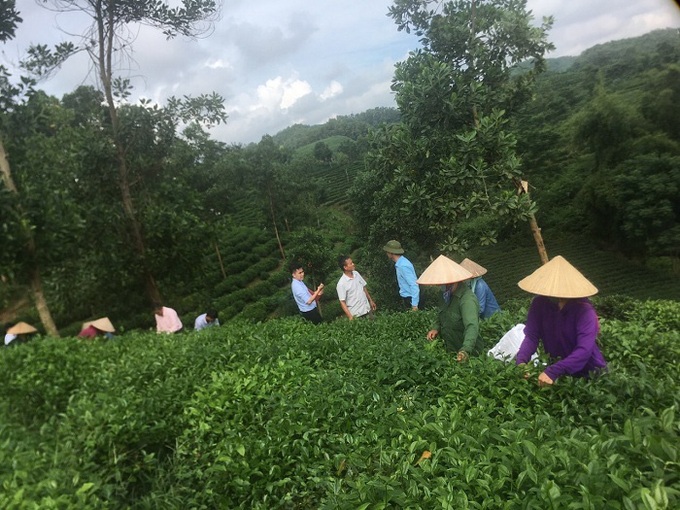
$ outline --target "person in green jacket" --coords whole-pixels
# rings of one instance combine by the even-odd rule
[[[483,343],[480,335],[479,320],[479,304],[476,296],[469,286],[462,283],[474,277],[471,273],[448,257],[441,255],[423,272],[417,283],[423,285],[444,285],[443,301],[431,330],[427,334],[427,339],[431,341],[440,335],[443,340],[445,348],[449,351],[457,353],[457,362],[466,361],[470,355],[476,355],[483,352]]]

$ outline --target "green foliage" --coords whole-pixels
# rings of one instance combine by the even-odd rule
[[[616,244],[625,253],[643,256],[647,254],[680,256],[680,206],[677,199],[680,189],[680,156],[672,156],[665,154],[640,154],[624,161],[612,169],[593,177],[590,190],[586,192],[585,205],[595,220],[592,229],[601,239],[607,239]]]
[[[0,42],[7,42],[13,38],[18,24],[24,20],[19,15],[19,13],[16,9],[16,5],[15,0],[7,0],[0,3]]]
[[[614,248],[636,257],[665,256],[675,257],[677,212],[668,202],[668,192],[675,190],[675,159],[678,155],[678,126],[677,122],[678,68],[680,49],[676,29],[655,31],[638,38],[612,42],[591,48],[575,59],[572,66],[560,72],[550,70],[537,78],[536,94],[515,119],[518,148],[523,157],[525,174],[533,187],[532,194],[539,208],[539,224],[543,227],[555,227],[590,235],[604,246]]]
[[[0,473],[3,478],[0,505],[9,509],[42,507],[211,508],[552,508],[674,508],[680,503],[678,394],[678,302],[629,302],[635,313],[620,319],[602,319],[601,348],[609,363],[609,373],[591,380],[563,378],[553,387],[540,390],[512,365],[481,357],[460,365],[437,344],[424,340],[433,313],[380,314],[375,321],[337,321],[315,326],[296,317],[256,324],[240,320],[197,333],[174,335],[128,334],[111,341],[56,340],[45,338],[0,352],[0,369],[6,376],[0,388]],[[489,347],[525,315],[528,301],[514,304],[482,324],[482,334]]]
[[[378,246],[378,236],[414,238],[424,248],[463,252],[472,244],[492,242],[506,224],[525,219],[535,210],[527,195],[518,196],[515,191],[522,175],[515,149],[515,137],[506,129],[507,117],[528,99],[534,75],[543,70],[543,56],[552,46],[546,39],[552,20],[546,18],[540,28],[532,26],[525,2],[498,0],[471,3],[399,0],[388,11],[401,30],[413,31],[419,36],[423,48],[411,53],[407,60],[398,64],[392,86],[402,118],[401,124],[381,129],[373,136],[365,174],[356,181],[353,199],[364,222],[364,233],[370,245]],[[478,216],[497,218],[496,229],[473,233],[470,239],[462,239],[455,232],[460,222]],[[520,73],[512,73],[517,64],[528,62],[529,69]]]

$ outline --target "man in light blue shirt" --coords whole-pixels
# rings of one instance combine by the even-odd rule
[[[415,310],[422,309],[422,305],[419,287],[416,281],[417,277],[413,264],[403,255],[404,251],[400,243],[395,240],[390,240],[383,248],[389,259],[395,263],[395,267],[400,296],[403,300],[406,307]]]
[[[291,275],[292,279],[291,284],[291,290],[295,301],[301,316],[315,324],[320,324],[323,320],[318,306],[318,302],[323,293],[324,284],[321,282],[314,292],[309,289],[303,281],[305,274],[302,263],[294,260],[290,265]]]
[[[195,321],[195,330],[199,331],[208,327],[216,326],[220,325],[218,318],[218,313],[214,310],[208,310],[207,312],[198,316]]]

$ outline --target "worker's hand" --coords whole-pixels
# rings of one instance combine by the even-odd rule
[[[434,329],[432,330],[430,330],[427,334],[427,339],[430,341],[434,340],[437,336],[438,334],[438,330]]]
[[[376,303],[372,300],[371,299],[370,304],[372,311],[376,311],[377,307]]]
[[[468,360],[469,358],[469,356],[467,352],[463,351],[459,351],[457,355],[457,361],[459,362],[463,362]]]
[[[553,378],[552,380],[545,372],[542,372],[538,377],[538,383],[540,387],[552,385],[554,384]]]

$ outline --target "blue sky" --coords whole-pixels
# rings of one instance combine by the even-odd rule
[[[409,51],[417,47],[417,37],[399,31],[387,13],[390,2],[383,0],[345,0],[341,2],[326,0],[229,0],[224,3],[221,17],[209,36],[193,41],[178,39],[168,41],[158,32],[143,28],[136,31],[132,60],[124,62],[124,74],[132,80],[136,95],[162,103],[170,96],[195,95],[215,91],[223,96],[229,116],[227,123],[212,130],[213,137],[228,143],[256,143],[264,134],[273,134],[295,123],[318,124],[338,115],[358,113],[377,106],[395,106],[390,87],[395,63],[406,58]],[[538,21],[543,15],[553,15],[556,21],[549,37],[557,48],[550,56],[577,55],[593,45],[643,34],[657,28],[680,27],[680,10],[672,0],[529,0],[528,5]],[[67,34],[83,34],[88,26],[88,19],[72,14],[55,15],[32,0],[16,0],[24,22],[19,27],[15,40],[1,48],[0,61],[10,65],[18,60],[29,44],[48,44],[75,39]],[[84,56],[70,61],[40,88],[59,96],[82,84],[95,83],[89,63]]]

